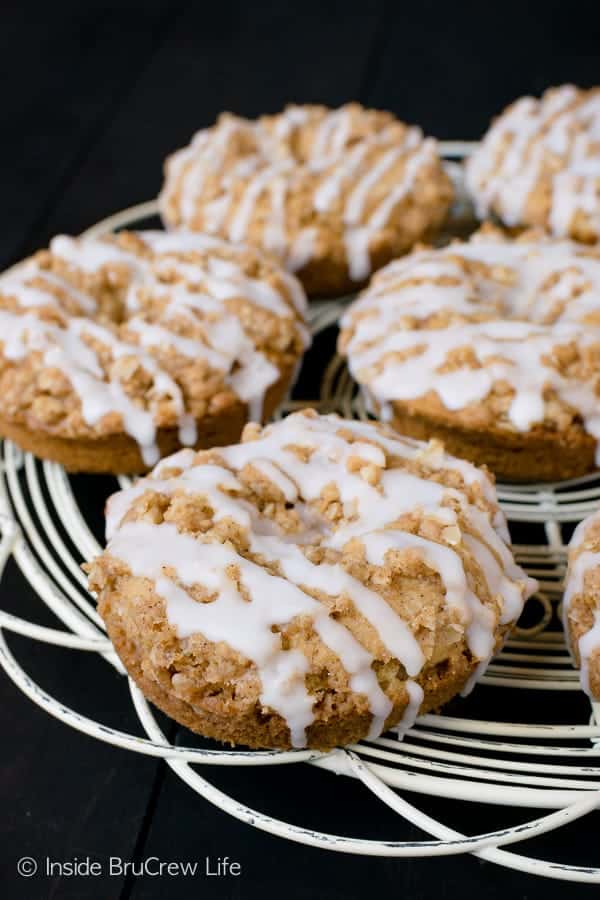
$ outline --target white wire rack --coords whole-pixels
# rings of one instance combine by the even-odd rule
[[[127,676],[106,635],[79,564],[101,551],[69,477],[59,465],[38,461],[8,441],[3,444],[0,465],[0,578],[10,555],[38,596],[65,628],[47,628],[0,610],[0,664],[23,693],[57,719],[99,740],[146,755],[163,758],[175,773],[202,797],[245,823],[283,838],[339,852],[403,858],[471,853],[487,861],[528,873],[570,881],[600,883],[598,858],[588,867],[525,856],[502,848],[561,828],[600,808],[600,710],[596,703],[582,715],[585,705],[568,702],[579,686],[561,631],[552,629],[564,577],[566,557],[562,526],[582,519],[600,500],[600,478],[593,476],[559,484],[498,487],[501,501],[511,523],[527,523],[541,532],[540,544],[515,546],[518,559],[541,582],[525,627],[516,629],[481,681],[499,691],[530,691],[520,695],[533,709],[540,692],[550,692],[555,719],[551,722],[510,722],[444,715],[422,715],[400,742],[396,733],[327,754],[310,751],[241,751],[180,746],[168,740],[138,688]],[[348,777],[349,796],[360,783],[403,819],[429,835],[430,839],[377,841],[309,830],[252,809],[215,787],[205,776],[205,766],[249,766],[282,765],[304,762]],[[120,731],[64,705],[29,676],[6,643],[5,630],[27,636],[39,644],[95,653],[122,674],[144,736]],[[536,818],[494,831],[464,836],[421,810],[413,797],[422,795],[469,803],[474,824],[480,804],[544,811]],[[341,359],[335,355],[325,370],[318,407],[362,419],[368,415]],[[156,203],[144,203],[95,225],[88,233],[103,233],[124,226],[136,226],[156,213]],[[310,323],[315,334],[335,324],[345,301],[313,303]],[[441,147],[447,157],[462,158],[472,145],[454,141]],[[469,213],[463,196],[456,207],[461,223]],[[286,404],[280,414],[299,404]],[[456,168],[451,172],[460,185]]]

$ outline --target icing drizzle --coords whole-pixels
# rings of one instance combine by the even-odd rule
[[[80,402],[82,419],[92,429],[113,412],[119,415],[123,430],[137,442],[145,465],[154,465],[159,457],[156,437],[158,426],[164,424],[164,408],[167,403],[171,422],[178,427],[180,443],[192,445],[197,441],[196,424],[177,379],[168,369],[162,354],[171,352],[193,364],[203,363],[247,404],[250,418],[261,420],[264,393],[280,376],[279,370],[258,347],[243,327],[243,320],[225,301],[238,297],[275,315],[293,320],[299,342],[305,346],[310,342],[303,321],[306,302],[301,286],[287,273],[279,272],[282,291],[247,274],[240,257],[247,252],[206,236],[141,232],[133,243],[107,239],[55,237],[50,246],[51,259],[68,264],[70,275],[60,276],[35,256],[0,278],[0,295],[6,308],[0,308],[0,325],[5,359],[18,363],[32,354],[41,354],[43,365],[63,372]],[[112,320],[99,306],[94,278],[112,278],[125,273],[125,315],[122,322]],[[128,395],[121,372],[129,373],[138,365],[152,381],[142,400]],[[85,290],[77,286],[76,274],[91,286]]]
[[[396,209],[408,198],[415,199],[417,179],[436,168],[441,172],[436,141],[424,138],[420,130],[368,111],[353,103],[332,111],[314,107],[289,106],[277,117],[274,126],[267,116],[255,121],[224,114],[214,127],[197,132],[190,145],[171,156],[167,164],[167,177],[159,199],[165,221],[228,236],[233,241],[245,240],[253,223],[264,221],[261,237],[263,247],[279,255],[293,272],[304,268],[319,251],[319,232],[322,221],[332,222],[332,216],[341,219],[350,277],[363,282],[371,272],[370,250],[374,237],[391,224]],[[315,221],[299,229],[294,225],[294,240],[289,236],[291,197],[297,193],[309,199]],[[382,197],[381,181],[394,170],[398,173],[393,184]],[[302,138],[306,128],[315,130],[307,148]],[[295,148],[296,141],[303,141],[301,154]],[[265,202],[269,203],[265,219]]]
[[[592,350],[600,345],[600,254],[570,242],[549,239],[512,241],[484,232],[467,243],[457,243],[443,249],[417,252],[384,268],[342,318],[341,349],[346,353],[352,375],[379,405],[383,417],[392,417],[391,401],[418,399],[434,391],[446,408],[455,411],[484,401],[499,383],[509,385],[513,396],[506,412],[506,426],[524,432],[549,416],[548,391],[553,390],[561,402],[580,414],[588,433],[600,441],[600,374]],[[574,348],[580,367],[560,369],[558,348]]]
[[[396,438],[372,425],[300,413],[265,428],[260,436],[214,452],[217,463],[198,463],[195,453],[185,450],[162,462],[151,475],[111,498],[107,507],[107,554],[126,563],[132,573],[155,580],[155,590],[163,599],[168,620],[181,639],[198,632],[212,642],[224,641],[254,663],[261,681],[261,702],[279,713],[289,725],[293,746],[304,746],[306,728],[313,722],[312,699],[305,684],[310,662],[298,649],[284,650],[277,629],[298,617],[308,617],[315,632],[347,671],[350,690],[365,697],[372,715],[371,738],[380,734],[393,707],[374,674],[374,657],[332,611],[330,602],[319,598],[347,598],[373,631],[388,657],[397,659],[406,670],[409,705],[402,723],[410,728],[422,700],[422,689],[416,681],[428,660],[411,626],[374,587],[368,586],[344,568],[343,548],[351,541],[361,542],[366,563],[377,569],[397,555],[412,554],[440,577],[450,618],[463,632],[469,649],[485,666],[495,650],[497,622],[514,622],[534,585],[516,565],[504,540],[503,524],[491,482],[481,470],[420,442]],[[212,511],[212,522],[230,520],[248,533],[247,551],[203,533],[196,536],[179,532],[172,522],[155,524],[128,514],[137,500],[149,491],[172,496],[182,493],[203,497]],[[243,498],[242,473],[249,478],[248,468],[273,484],[305,523],[300,533],[285,533],[274,519]],[[414,512],[438,525],[449,539],[434,540],[403,530],[394,524],[404,512]],[[481,508],[470,502],[464,492],[429,479],[434,473],[457,472],[482,500]],[[335,523],[318,511],[316,504],[333,484],[337,488],[343,516]],[[481,579],[491,603],[483,603],[458,546],[478,565]],[[186,590],[197,583],[216,596],[210,603],[197,603]],[[314,564],[304,550],[305,543],[326,549],[329,559]],[[409,466],[423,466],[423,477],[406,470]],[[181,471],[164,479],[165,469]]]
[[[547,91],[539,100],[529,97],[523,97],[511,105],[492,125],[479,147],[468,161],[466,167],[467,185],[475,196],[478,215],[483,218],[493,210],[510,226],[534,221],[528,211],[528,202],[532,192],[543,183],[549,195],[549,207],[545,224],[552,233],[559,236],[574,234],[574,218],[579,213],[585,216],[587,225],[596,239],[600,236],[600,158],[598,152],[600,137],[600,90],[581,91],[570,84]]]

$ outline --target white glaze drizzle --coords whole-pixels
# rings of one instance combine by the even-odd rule
[[[392,730],[397,734],[398,740],[402,740],[408,731],[412,728],[416,721],[424,696],[423,688],[415,681],[408,679],[405,683],[409,698],[409,701],[406,707],[401,720]]]
[[[416,399],[434,390],[448,410],[459,410],[486,398],[497,382],[507,382],[515,393],[507,414],[509,425],[522,432],[543,421],[546,413],[545,390],[552,387],[562,401],[580,412],[587,431],[600,441],[600,405],[594,381],[562,373],[550,363],[557,346],[574,345],[581,349],[600,343],[600,257],[568,241],[513,242],[482,236],[467,243],[456,243],[445,249],[419,252],[389,265],[379,273],[368,290],[347,310],[342,319],[342,328],[348,329],[345,349],[353,377],[365,387],[385,414],[389,401]],[[477,369],[465,363],[448,371],[441,369],[451,352],[467,347],[480,363]],[[424,320],[439,313],[451,317],[446,327],[419,327]],[[459,259],[487,266],[466,273]],[[493,280],[492,274],[499,269],[509,273],[508,281]],[[409,353],[401,359],[393,355],[399,353]]]
[[[34,260],[0,277],[0,295],[15,297],[20,307],[52,307],[61,312],[62,307],[60,298],[51,288],[58,288],[62,294],[66,294],[71,301],[75,301],[81,312],[91,314],[96,313],[97,305],[94,297],[77,289],[69,282],[51,271],[38,267]],[[35,287],[30,284],[33,279],[48,286],[40,286],[39,282]]]
[[[545,93],[540,100],[525,96],[510,106],[493,124],[479,147],[467,162],[466,171],[467,185],[475,197],[478,215],[483,219],[492,209],[509,225],[522,224],[526,219],[526,208],[529,195],[542,178],[548,178],[550,186],[550,207],[548,215],[548,228],[556,235],[565,236],[570,233],[574,217],[578,211],[584,212],[594,233],[600,237],[600,160],[598,156],[598,143],[600,135],[600,91],[580,92],[570,84]]]
[[[365,205],[373,188],[396,163],[401,159],[403,149],[396,147],[386,151],[378,161],[359,181],[349,195],[344,211],[344,223],[349,226],[356,226],[362,221]]]
[[[342,189],[344,182],[350,181],[361,165],[369,149],[369,142],[361,142],[352,148],[346,157],[325,180],[321,182],[315,192],[313,200],[315,209],[321,213],[327,212],[336,201]]]
[[[495,644],[494,630],[495,622],[494,613],[481,602],[470,588],[462,559],[457,552],[446,546],[410,533],[390,530],[384,533],[375,531],[363,536],[367,559],[372,564],[382,566],[388,552],[416,549],[425,564],[439,574],[445,589],[446,604],[458,613],[459,621],[465,627],[468,645],[476,657],[489,660],[493,652]]]
[[[424,663],[423,654],[408,625],[397,615],[383,598],[347,573],[341,566],[324,563],[313,565],[298,547],[275,536],[252,535],[251,550],[273,562],[278,562],[284,576],[292,583],[335,596],[347,595],[358,610],[372,625],[389,653],[403,664],[410,676],[418,675]]]
[[[409,195],[420,172],[436,158],[436,142],[427,138],[414,153],[404,160],[404,166],[401,179],[389,192],[385,198],[373,211],[365,224],[357,224],[361,220],[365,196],[364,187],[367,182],[367,193],[383,174],[401,158],[401,151],[383,157],[380,163],[380,170],[376,165],[356,188],[350,197],[344,215],[344,220],[348,226],[345,232],[345,239],[350,275],[354,281],[364,281],[371,272],[370,253],[370,242],[377,233],[386,227],[395,208]]]
[[[155,255],[149,260],[105,239],[57,237],[50,243],[51,252],[77,270],[90,274],[110,265],[126,266],[129,279],[125,306],[131,315],[122,326],[110,328],[86,318],[66,314],[65,306],[52,288],[60,289],[81,311],[93,315],[98,307],[94,297],[73,286],[69,281],[42,267],[33,258],[0,278],[0,295],[14,298],[26,311],[50,307],[61,313],[61,324],[47,321],[30,312],[19,314],[0,309],[4,357],[17,362],[33,352],[42,352],[45,365],[57,368],[67,377],[80,400],[83,419],[92,428],[113,411],[120,414],[125,432],[137,442],[145,465],[154,465],[160,457],[156,441],[155,403],[166,396],[173,407],[181,443],[194,444],[197,440],[196,422],[187,411],[180,387],[159,363],[152,350],[169,347],[193,360],[203,359],[212,369],[224,373],[224,380],[247,405],[250,419],[261,421],[265,392],[279,378],[279,371],[246,335],[238,316],[224,305],[224,300],[239,297],[279,315],[289,317],[301,316],[307,302],[299,283],[287,273],[281,273],[289,293],[289,301],[272,286],[245,275],[235,260],[217,258],[225,246],[235,255],[244,251],[207,236],[142,232],[138,235]],[[129,355],[153,378],[152,400],[145,409],[129,398],[120,379],[106,370],[84,336],[93,337],[109,350],[114,361]],[[140,295],[150,292],[164,304],[159,322],[148,322],[141,313]],[[184,315],[193,324],[202,322],[203,340],[189,338],[174,331],[173,318]],[[180,254],[216,251],[204,267],[181,259]],[[175,271],[187,284],[160,281],[164,270]],[[297,321],[298,334],[305,346],[310,342],[302,320]],[[119,337],[123,329],[137,337],[139,344]],[[191,289],[195,284],[202,285],[207,293]]]
[[[368,564],[382,566],[389,551],[417,553],[426,565],[439,574],[454,619],[462,623],[470,650],[486,664],[495,644],[496,615],[476,597],[461,558],[452,547],[394,528],[392,524],[405,509],[415,509],[444,523],[457,522],[455,511],[441,505],[446,498],[458,503],[472,531],[470,550],[499,606],[501,620],[518,615],[530,586],[495,527],[502,513],[491,515],[470,505],[463,493],[398,469],[386,469],[386,451],[402,459],[423,461],[429,451],[432,470],[457,469],[473,484],[485,478],[491,499],[494,489],[481,471],[415,441],[398,439],[364,423],[348,422],[333,416],[315,417],[296,414],[264,430],[261,438],[218,450],[223,465],[194,465],[195,455],[185,450],[162,462],[152,475],[110,499],[107,509],[108,553],[126,562],[134,573],[157,580],[157,591],[165,600],[167,617],[181,638],[200,631],[208,640],[224,640],[256,663],[262,685],[261,701],[278,712],[287,720],[295,747],[303,745],[305,728],[311,723],[310,700],[303,685],[308,665],[302,654],[283,651],[270,626],[288,623],[295,615],[309,615],[321,640],[336,654],[347,672],[351,689],[367,698],[373,718],[370,737],[380,734],[391,708],[372,671],[373,658],[339,622],[331,618],[327,604],[305,593],[309,591],[330,597],[347,597],[373,628],[389,654],[402,663],[408,675],[409,705],[401,725],[410,728],[422,700],[422,690],[414,681],[426,660],[409,626],[378,593],[353,577],[338,563],[313,564],[302,551],[302,535],[281,533],[275,522],[241,497],[243,487],[236,474],[248,466],[272,483],[301,514],[313,536],[323,547],[340,548],[354,537],[363,543]],[[215,521],[229,518],[249,533],[251,554],[277,566],[281,576],[275,576],[230,548],[177,533],[173,525],[126,521],[129,509],[147,490],[172,495],[181,491],[206,497]],[[336,527],[307,507],[332,482],[338,486],[340,499],[354,519],[351,525]],[[349,462],[357,458],[382,469],[379,491],[365,481]],[[198,604],[183,590],[195,582],[218,594],[215,602]],[[252,601],[242,601],[222,569],[233,564]],[[173,566],[177,572],[177,585],[164,576],[163,566]],[[164,481],[163,471],[180,467],[181,473]],[[310,461],[301,461],[293,447],[305,448]],[[340,428],[354,433],[354,442],[338,434]]]
[[[119,341],[111,331],[85,319],[70,318],[64,328],[47,323],[29,314],[19,316],[0,310],[0,325],[4,346],[3,351],[5,358],[16,362],[32,352],[42,352],[45,366],[59,369],[68,379],[80,399],[83,419],[90,426],[97,425],[104,416],[112,412],[121,414],[124,430],[138,443],[144,464],[152,466],[160,459],[155,441],[156,431],[153,413],[138,406],[129,397],[118,379],[106,380],[97,355],[81,337],[87,333],[109,348],[114,360],[127,356],[134,357],[146,371],[152,375],[156,392],[169,398],[175,406],[178,419],[180,441],[194,443],[196,438],[193,420],[186,414],[180,389],[171,377],[159,368],[155,360],[142,352],[138,346]]]
[[[424,140],[420,128],[407,127],[400,136],[389,125],[351,143],[353,109],[348,106],[322,113],[305,161],[297,161],[286,143],[296,129],[306,127],[312,119],[308,109],[291,105],[282,113],[271,131],[260,119],[255,121],[230,116],[222,117],[214,127],[197,133],[188,147],[176,152],[168,162],[166,179],[159,200],[164,219],[170,222],[172,205],[181,224],[193,228],[200,213],[205,230],[224,233],[235,242],[244,241],[256,216],[257,203],[267,191],[271,197],[262,236],[263,246],[279,255],[291,271],[299,271],[311,262],[318,248],[319,224],[301,230],[291,245],[287,235],[286,197],[291,187],[307,173],[318,178],[311,180],[313,209],[318,216],[328,216],[344,188],[358,175],[357,183],[347,196],[341,212],[350,278],[363,281],[371,271],[369,245],[376,233],[386,227],[396,207],[413,189],[417,175],[437,159],[436,141]],[[389,170],[399,164],[403,165],[400,180],[366,220],[365,208]],[[207,174],[220,176],[222,193],[209,201],[202,201],[202,190]],[[249,155],[240,157],[237,147],[234,163],[227,161],[228,147],[237,136],[243,137]],[[231,188],[237,178],[246,182],[236,211],[231,216]],[[374,156],[373,163],[366,165],[368,155]]]
[[[286,262],[287,266],[292,273],[300,270],[307,266],[316,254],[316,248],[318,240],[318,229],[314,227],[308,227],[299,231],[289,250]]]
[[[282,165],[277,166],[269,166],[260,170],[248,183],[237,210],[229,226],[228,235],[233,242],[241,242],[246,238],[249,226],[258,200],[280,171]],[[276,210],[276,217],[280,217],[282,211]]]

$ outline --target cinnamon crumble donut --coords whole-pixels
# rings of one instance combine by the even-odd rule
[[[466,165],[466,182],[474,197],[478,213],[483,219],[492,211],[508,226],[540,226],[557,236],[570,237],[583,242],[597,242],[600,238],[600,88],[582,90],[570,85],[547,90],[540,99],[525,96],[511,104],[495,121]]]
[[[600,703],[600,510],[579,524],[573,535],[569,549],[569,565],[563,602],[563,615],[565,631],[569,638],[575,659],[581,670],[581,682],[583,690],[594,700]]]
[[[187,449],[161,462],[150,476],[112,497],[107,507],[107,550],[88,566],[90,589],[98,594],[100,610],[121,660],[147,697],[179,722],[207,737],[252,747],[309,747],[327,749],[396,727],[400,732],[411,726],[419,710],[436,708],[472,685],[521,613],[524,599],[535,586],[515,564],[492,482],[485,472],[445,454],[441,446],[402,439],[382,427],[303,411],[265,428],[248,424],[241,444],[195,453]]]
[[[172,155],[166,162],[164,187],[159,199],[164,222],[171,228],[183,227],[257,245],[277,254],[300,279],[310,295],[338,295],[356,288],[373,270],[411,248],[415,242],[437,228],[445,218],[452,196],[451,182],[442,167],[435,140],[424,138],[419,128],[406,126],[390,113],[367,109],[354,102],[333,111],[323,106],[289,106],[281,113],[251,121],[225,112],[213,127],[198,131],[189,146]]]
[[[237,440],[248,419],[266,420],[286,394],[309,338],[304,322],[306,299],[300,284],[274,261],[254,249],[232,245],[201,235],[186,235],[147,231],[100,238],[55,238],[49,247],[0,277],[0,434],[39,456],[61,462],[68,470],[118,473],[143,471],[180,446],[208,447]]]
[[[443,440],[449,452],[488,466],[498,476],[509,481],[549,481],[581,476],[598,465],[600,432],[600,250],[530,232],[513,241],[494,228],[484,228],[467,242],[456,242],[443,249],[422,249],[382,270],[343,316],[339,346],[374,413],[404,433],[420,438],[433,436]]]

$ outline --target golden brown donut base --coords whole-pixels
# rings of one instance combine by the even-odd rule
[[[142,474],[150,468],[143,462],[137,442],[124,432],[95,437],[68,438],[43,432],[41,429],[32,429],[26,424],[0,417],[0,435],[13,441],[22,449],[38,457],[60,463],[68,472],[82,472],[100,474]],[[238,401],[214,415],[205,416],[197,422],[198,438],[195,448],[202,449],[236,443],[248,419],[246,403]],[[265,395],[263,417],[267,421],[285,397],[291,383],[293,369],[289,366],[277,382],[270,387]],[[181,448],[177,427],[158,429],[156,440],[162,458]]]
[[[581,592],[572,596],[570,600],[567,617],[570,643],[577,666],[581,665],[579,650],[579,640],[594,627],[596,610],[600,609],[600,566],[591,565],[584,573],[582,588]],[[600,551],[600,521],[593,521],[586,527],[582,542],[569,551],[569,565],[572,566],[580,554],[587,552],[596,553]],[[600,647],[589,655],[588,664],[589,688],[596,701],[600,701]],[[567,585],[569,580],[570,570],[567,576]]]
[[[450,207],[455,191],[437,153],[424,156],[404,194],[389,211],[384,224],[367,225],[375,212],[403,178],[407,161],[420,151],[421,137],[410,151],[406,145],[407,127],[388,112],[365,109],[354,102],[337,111],[308,105],[301,107],[308,119],[290,129],[285,112],[251,121],[225,113],[203,134],[208,142],[203,148],[193,144],[166,159],[165,180],[159,199],[163,221],[168,229],[184,228],[193,231],[204,231],[229,239],[236,216],[257,176],[262,177],[265,165],[287,161],[292,167],[284,171],[285,188],[281,211],[275,209],[270,189],[261,189],[246,212],[243,233],[235,239],[262,249],[270,245],[266,234],[271,223],[281,232],[281,246],[273,252],[292,264],[297,237],[313,229],[315,238],[305,265],[295,272],[310,297],[337,297],[358,289],[362,283],[350,278],[345,212],[352,190],[372,172],[385,153],[397,149],[398,154],[365,193],[356,227],[368,228],[371,273],[437,231]],[[317,189],[341,170],[331,166],[333,155],[338,166],[365,139],[380,138],[364,146],[366,155],[352,177],[342,177],[329,206],[318,210],[315,200]],[[336,134],[343,139],[339,147],[314,153],[319,128],[327,116],[347,112],[349,132]],[[189,198],[186,180],[197,164],[205,177],[198,195]],[[255,157],[259,168],[244,175],[236,171],[236,164]],[[208,210],[225,198],[225,212],[215,218]],[[189,200],[194,210],[184,210],[184,199]],[[313,165],[328,158],[325,169]],[[282,124],[286,126],[278,137],[277,126]],[[234,129],[227,137],[224,128]]]
[[[565,434],[539,428],[526,433],[514,432],[504,429],[487,427],[470,429],[452,422],[450,415],[445,419],[440,417],[410,410],[396,400],[393,404],[393,419],[388,423],[400,433],[422,440],[437,438],[443,442],[447,452],[470,461],[478,465],[486,465],[499,480],[518,483],[559,481],[582,476],[595,469],[596,441],[579,426],[572,426]]]
[[[600,588],[600,570],[586,573],[584,592],[572,598],[569,609],[568,623],[569,633],[569,640],[577,665],[580,666],[580,659],[578,649],[579,640],[594,626],[594,611],[598,609],[598,603],[597,599]],[[588,663],[589,687],[594,698],[600,703],[600,649],[596,649],[590,656]]]
[[[389,229],[374,236],[369,249],[370,267],[370,275],[361,283],[350,278],[345,248],[340,238],[336,241],[332,238],[327,255],[313,259],[294,274],[302,284],[307,295],[312,298],[334,298],[357,292],[368,284],[371,274],[395,259],[411,251],[418,241],[428,242],[433,239],[446,220],[449,200],[430,211],[427,220],[422,209],[412,207],[404,213],[402,231]]]
[[[409,546],[372,563],[367,542],[358,535],[345,541],[341,550],[328,546],[330,534],[359,518],[361,531],[369,532],[371,507],[359,512],[341,504],[335,469],[329,470],[318,496],[305,497],[313,492],[312,457],[319,443],[334,433],[331,457],[348,447],[349,471],[370,484],[382,482],[382,498],[392,500],[380,471],[407,471],[426,486],[429,479],[451,487],[477,504],[490,523],[499,512],[487,476],[472,483],[455,469],[455,459],[440,460],[439,448],[414,447],[406,458],[403,446],[391,441],[379,466],[368,465],[362,442],[371,432],[374,442],[391,438],[391,432],[305,411],[263,430],[251,425],[244,431],[245,458],[217,449],[195,456],[186,472],[205,470],[216,486],[207,499],[190,475],[183,478],[176,462],[153,483],[153,476],[108,509],[111,539],[106,550],[85,567],[104,622],[123,663],[146,696],[182,724],[212,739],[254,747],[288,748],[292,744],[285,701],[277,702],[270,668],[255,652],[256,643],[241,641],[237,622],[210,608],[222,591],[206,583],[201,571],[181,566],[186,559],[210,559],[231,583],[235,596],[252,605],[261,590],[260,608],[245,610],[254,636],[254,620],[276,649],[292,651],[307,660],[302,681],[312,709],[306,744],[321,750],[367,738],[372,724],[370,686],[355,682],[342,654],[322,638],[311,607],[278,614],[279,593],[286,580],[317,601],[368,653],[366,663],[389,701],[387,729],[402,722],[412,696],[401,649],[395,654],[380,629],[389,625],[367,617],[351,594],[356,581],[375,592],[410,630],[421,650],[416,678],[424,692],[423,711],[440,707],[458,694],[479,665],[470,648],[467,617],[446,601],[446,580]],[[400,493],[388,509],[392,524],[440,544],[452,544],[475,594],[491,613],[490,634],[499,648],[508,626],[500,625],[501,602],[490,588],[476,549],[461,538],[471,525],[471,502],[457,510],[457,527],[448,527],[446,519],[425,515],[415,499],[414,509],[402,517]],[[257,463],[271,457],[283,473],[289,469],[299,488],[292,501]],[[314,568],[339,565],[353,581],[313,588]],[[277,557],[296,542],[307,561],[308,585],[300,565],[290,574]],[[244,511],[256,508],[256,517],[240,520],[232,507],[222,516],[217,489]],[[161,580],[161,573],[180,583],[187,597],[183,607],[171,605],[175,596]],[[274,532],[286,536],[278,548],[253,539]],[[236,483],[219,485],[223,467],[235,473]],[[296,723],[295,708],[290,707],[290,721]],[[527,589],[519,575],[519,590]],[[379,494],[368,497],[376,505]]]
[[[187,703],[162,687],[158,680],[148,677],[144,672],[136,646],[127,636],[120,617],[112,612],[110,602],[103,601],[99,607],[111,640],[127,671],[147,699],[178,723],[203,736],[233,746],[241,745],[255,749],[292,749],[289,730],[284,719],[276,713],[266,716],[257,708],[244,715],[238,711],[233,715],[219,714]],[[477,661],[461,655],[440,671],[433,669],[418,679],[426,693],[419,714],[438,709],[457,695],[476,668]],[[307,747],[322,751],[354,743],[364,738],[368,733],[371,722],[371,714],[354,714],[331,718],[327,722],[315,721],[307,730]],[[394,708],[386,723],[386,728],[391,728],[401,720],[404,708]]]

